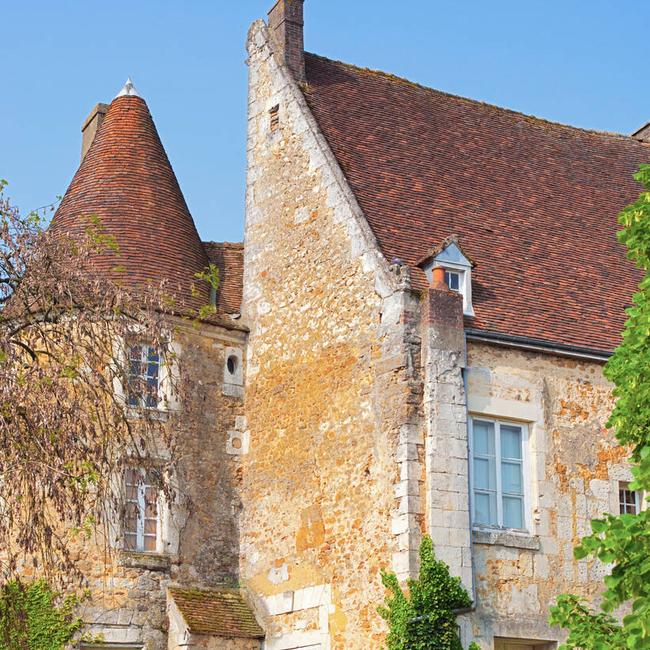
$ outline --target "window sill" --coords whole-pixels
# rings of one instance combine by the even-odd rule
[[[139,408],[130,406],[126,408],[126,417],[133,420],[140,419],[146,419],[163,422],[167,421],[169,416],[168,411],[154,408]]]
[[[169,571],[171,563],[169,555],[154,553],[150,553],[131,551],[126,551],[122,550],[120,553],[119,564],[124,567],[146,569],[146,570],[164,572]]]
[[[516,531],[477,529],[472,529],[472,541],[474,544],[491,545],[495,545],[536,551],[540,550],[540,541],[538,536],[534,536],[527,533]]]

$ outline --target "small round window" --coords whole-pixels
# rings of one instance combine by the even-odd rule
[[[235,375],[238,367],[239,359],[234,355],[230,355],[227,359],[227,370],[230,375]]]

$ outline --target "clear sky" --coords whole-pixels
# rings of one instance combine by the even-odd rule
[[[245,40],[249,23],[265,15],[273,0],[0,0],[0,59],[4,101],[0,102],[0,177],[10,181],[8,194],[24,212],[52,202],[65,191],[79,163],[80,125],[95,102],[109,102],[130,75],[146,100],[203,239],[236,241],[242,238],[245,172],[246,87]],[[650,120],[650,81],[648,74],[647,2],[633,0],[306,0],[306,49],[335,59],[391,72],[429,86],[564,123],[601,130],[629,133]]]

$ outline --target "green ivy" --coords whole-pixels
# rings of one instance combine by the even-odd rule
[[[82,620],[74,616],[73,610],[79,601],[75,596],[62,597],[51,589],[45,580],[39,580],[27,585],[15,580],[4,585],[0,591],[0,650],[62,650],[72,639],[82,626]]]
[[[591,522],[592,534],[582,539],[573,552],[577,560],[590,557],[614,566],[604,580],[605,586],[600,609],[594,609],[575,595],[562,595],[551,610],[550,623],[566,628],[570,634],[560,650],[579,648],[586,650],[650,649],[650,509],[637,514],[607,515]],[[630,488],[650,493],[650,273],[650,165],[642,165],[634,178],[645,187],[637,200],[619,213],[619,223],[624,227],[617,237],[628,249],[628,256],[644,273],[631,307],[627,311],[627,320],[621,344],[605,366],[604,374],[614,385],[615,406],[607,425],[613,428],[620,443],[631,448],[631,461],[634,480]],[[629,613],[620,621],[611,614],[621,606],[627,606]]]
[[[463,650],[458,634],[455,610],[471,607],[472,600],[458,578],[450,575],[449,568],[445,563],[436,559],[431,538],[425,535],[420,547],[420,570],[418,579],[408,579],[408,596],[403,592],[395,574],[382,571],[382,582],[390,592],[383,607],[378,608],[380,615],[389,622],[389,634],[387,640],[387,650]],[[472,643],[468,650],[480,650],[476,644]]]

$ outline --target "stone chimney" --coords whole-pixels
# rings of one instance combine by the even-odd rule
[[[81,160],[83,161],[95,137],[98,130],[102,123],[108,109],[108,105],[103,103],[97,103],[84,122],[81,129],[82,135]]]
[[[304,41],[303,28],[304,24],[303,15],[303,6],[304,0],[278,0],[269,13],[269,27],[278,47],[278,53],[283,61],[291,71],[296,82],[305,82]]]

